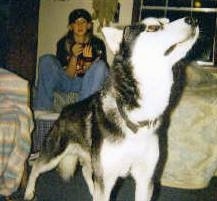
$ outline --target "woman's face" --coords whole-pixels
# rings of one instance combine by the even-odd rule
[[[87,20],[83,18],[78,18],[75,22],[71,23],[70,28],[74,33],[77,36],[85,36],[87,32],[91,27],[91,23],[87,22]]]

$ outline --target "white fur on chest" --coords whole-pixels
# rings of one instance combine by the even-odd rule
[[[169,99],[170,95],[171,87],[173,83],[173,78],[172,67],[168,61],[166,57],[165,57],[160,54],[158,55],[151,53],[152,46],[148,52],[147,50],[149,45],[147,42],[146,47],[147,49],[144,50],[144,45],[138,40],[134,46],[133,53],[131,58],[131,62],[134,67],[133,72],[134,77],[137,81],[137,86],[139,90],[140,95],[140,99],[138,101],[140,107],[128,113],[129,118],[134,122],[148,120],[152,120],[157,118],[162,114],[169,103]]]
[[[132,111],[128,112],[128,116],[131,121],[135,122],[147,120],[153,120],[157,118],[162,114],[169,103],[169,99],[170,95],[171,87],[173,83],[173,77],[172,70],[169,69],[161,65],[162,69],[157,69],[154,67],[156,69],[145,69],[141,70],[135,74],[135,76],[138,82],[138,87],[140,94],[140,98],[138,101],[140,107],[139,107]],[[141,68],[145,68],[142,65]]]
[[[125,138],[115,142],[108,139],[104,139],[100,155],[101,160],[101,164],[103,168],[107,172],[118,174],[120,176],[125,176],[129,173],[131,168],[136,165],[149,166],[153,165],[154,162],[156,162],[156,156],[158,159],[158,138],[156,134],[153,134],[153,129],[141,128],[137,133],[133,135],[131,134],[126,136]]]

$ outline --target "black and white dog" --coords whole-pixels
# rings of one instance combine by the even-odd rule
[[[118,177],[124,177],[130,174],[134,178],[136,186],[135,201],[150,201],[153,189],[152,179],[159,156],[159,152],[158,137],[156,132],[159,127],[162,116],[169,103],[169,99],[173,82],[173,76],[172,69],[173,65],[185,56],[197,40],[199,33],[199,29],[197,24],[192,18],[185,18],[179,19],[170,23],[167,19],[147,18],[138,24],[126,27],[122,30],[106,27],[103,30],[107,43],[115,55],[110,75],[103,89],[98,93],[81,102],[67,106],[63,110],[50,131],[39,157],[33,165],[25,194],[25,199],[29,200],[33,198],[34,194],[36,179],[42,173],[58,167],[64,179],[68,179],[73,175],[77,162],[81,163],[83,175],[88,185],[89,189],[94,201],[109,201],[111,191]]]

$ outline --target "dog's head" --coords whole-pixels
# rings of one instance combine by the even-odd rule
[[[160,67],[164,62],[168,66],[172,66],[178,61],[185,56],[197,40],[199,34],[199,30],[197,22],[193,19],[189,17],[184,18],[171,22],[165,18],[148,18],[144,19],[141,23],[135,25],[127,26],[122,30],[110,27],[104,27],[102,30],[105,37],[107,43],[112,52],[116,54],[126,55],[127,59],[130,59],[133,65],[141,66],[144,67],[144,64],[153,65],[157,62]]]

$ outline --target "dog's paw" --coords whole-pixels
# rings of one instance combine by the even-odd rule
[[[33,200],[34,196],[34,191],[26,191],[24,195],[24,200]]]

